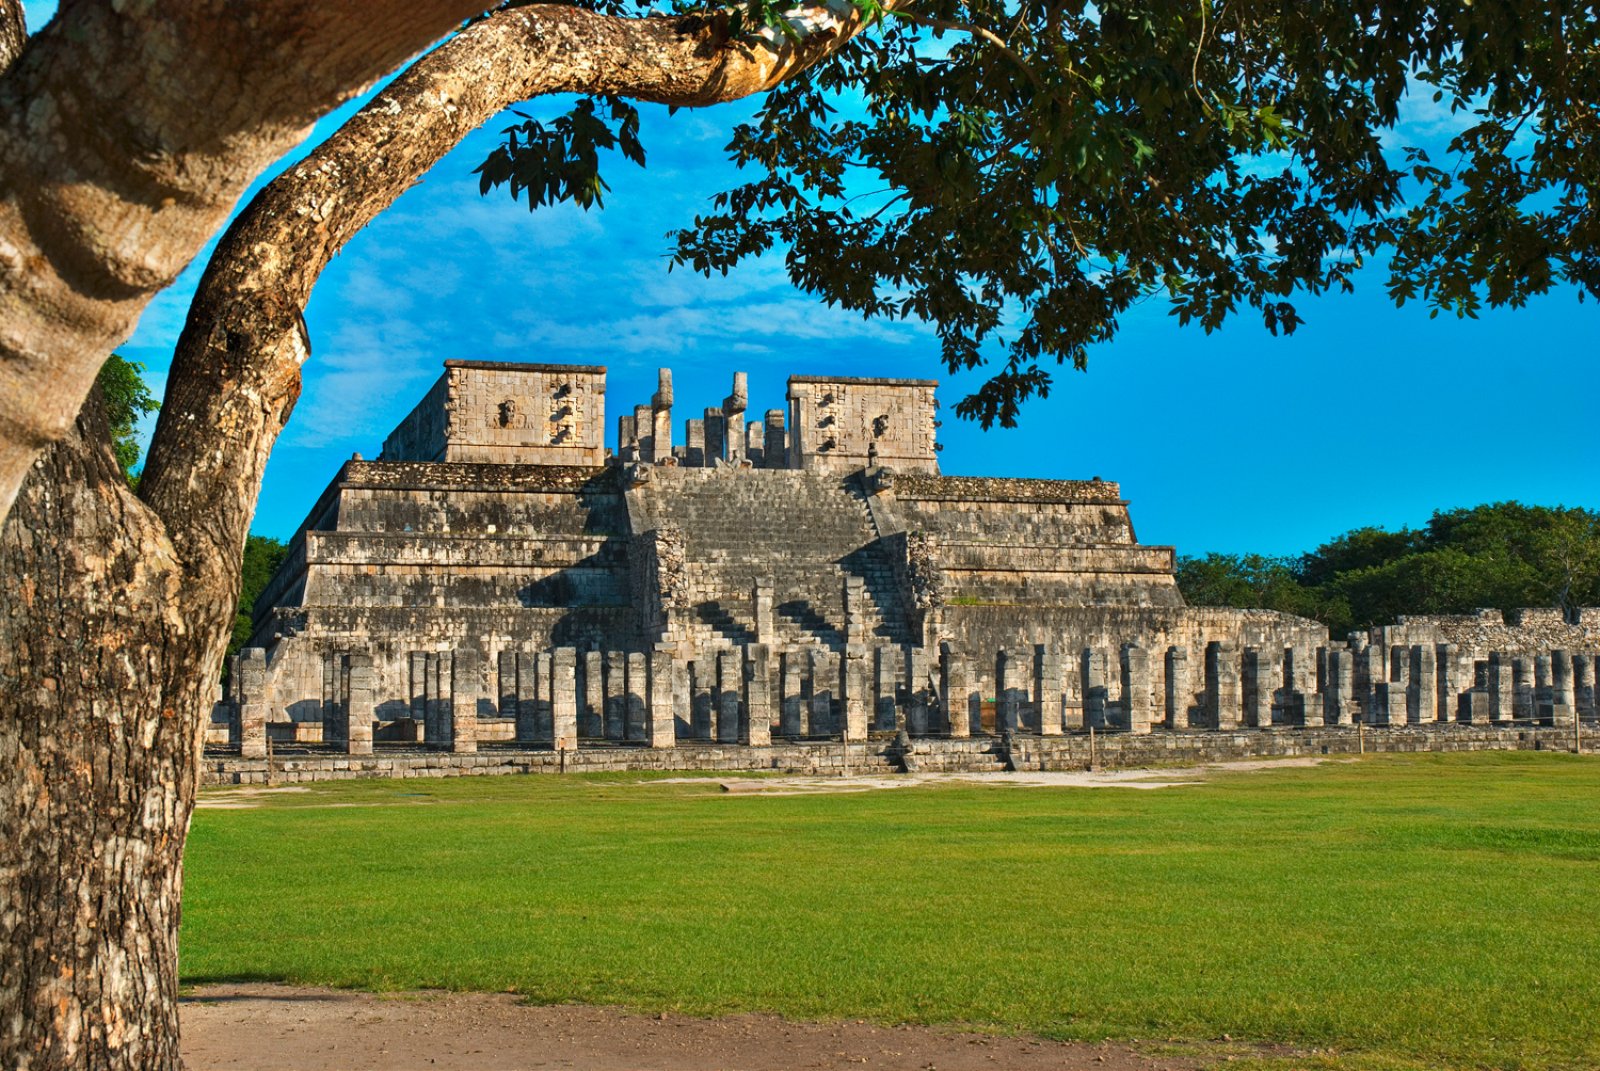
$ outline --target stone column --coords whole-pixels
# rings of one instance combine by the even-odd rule
[[[968,738],[971,734],[971,686],[965,661],[955,654],[951,644],[946,642],[940,644],[941,669],[941,686],[940,693],[943,706],[943,718],[945,729],[952,738]]]
[[[1437,721],[1437,698],[1436,655],[1432,645],[1419,644],[1411,646],[1410,659],[1411,674],[1408,683],[1407,718],[1409,724],[1421,724]]]
[[[266,691],[267,677],[266,652],[264,648],[251,647],[242,649],[238,657],[235,688],[238,699],[238,737],[241,759],[264,759],[267,754],[267,724],[269,713]]]
[[[1271,677],[1266,656],[1261,649],[1253,646],[1245,648],[1243,653],[1242,692],[1245,726],[1261,729],[1271,729]]]
[[[761,577],[754,582],[752,593],[752,609],[756,642],[771,644],[777,638],[774,623],[775,586],[772,577]]]
[[[780,469],[786,466],[787,445],[786,440],[784,411],[780,409],[772,409],[765,412],[764,422],[763,467],[771,469]]]
[[[732,648],[721,648],[716,653],[717,678],[715,711],[716,717],[716,740],[720,743],[737,743],[740,739],[740,697],[743,690],[743,669],[740,653]]]
[[[583,689],[579,715],[579,730],[581,735],[593,738],[604,736],[604,657],[600,651],[589,651],[584,653],[583,672]]]
[[[1450,643],[1435,644],[1436,680],[1436,720],[1441,723],[1449,723],[1455,719],[1459,694],[1462,690],[1458,669],[1459,654],[1457,645]]]
[[[1165,721],[1165,727],[1170,730],[1188,729],[1189,725],[1189,710],[1192,698],[1192,688],[1187,647],[1171,645],[1166,653]]]
[[[709,463],[705,447],[705,422],[700,419],[690,419],[685,421],[685,441],[684,464],[689,467],[704,467]]]
[[[1001,735],[1018,732],[1021,728],[1021,699],[1024,687],[1016,657],[1009,650],[1001,649],[996,652],[995,667],[996,729]]]
[[[1109,689],[1106,683],[1106,653],[1095,647],[1084,647],[1082,656],[1083,704],[1083,725],[1087,728],[1106,728],[1106,707],[1110,700]]]
[[[1135,734],[1147,734],[1151,732],[1151,686],[1148,651],[1138,645],[1123,644],[1120,651],[1122,699],[1129,732]]]
[[[346,699],[345,703],[346,727],[344,738],[346,753],[353,755],[371,755],[373,750],[373,727],[376,702],[375,678],[372,654],[365,652],[355,652],[348,655]]]
[[[897,721],[897,696],[899,683],[908,677],[903,650],[897,646],[879,644],[875,647],[873,719],[873,726],[880,731],[893,731],[900,727]]]
[[[674,711],[675,691],[674,683],[675,663],[672,651],[658,647],[650,653],[649,706],[648,732],[646,742],[650,748],[670,748],[676,745],[676,720]]]
[[[1569,725],[1576,712],[1576,693],[1574,681],[1574,659],[1567,650],[1557,649],[1551,652],[1552,717],[1555,725]]]
[[[843,688],[844,739],[848,741],[861,741],[866,739],[868,722],[866,688],[866,650],[861,644],[848,644],[844,654],[841,681]]]
[[[344,701],[345,656],[341,653],[329,651],[322,654],[321,725],[323,744],[345,750],[348,714]]]
[[[637,419],[633,414],[618,415],[618,459],[625,462],[638,460],[640,456],[640,445],[638,439]]]
[[[1051,645],[1040,644],[1035,646],[1035,687],[1034,704],[1038,714],[1038,722],[1041,735],[1061,735],[1063,727],[1063,694],[1065,689],[1062,657],[1059,649]]]
[[[409,717],[411,721],[407,742],[419,742],[426,739],[426,729],[428,725],[428,666],[429,654],[418,651],[409,653]]]
[[[431,746],[448,747],[451,741],[450,728],[450,709],[452,686],[452,673],[450,655],[444,652],[429,653],[427,664],[427,717],[425,742]]]
[[[1475,660],[1473,664],[1473,678],[1470,688],[1462,695],[1459,718],[1463,724],[1488,724],[1492,722],[1491,711],[1491,694],[1489,688],[1489,664],[1487,660]]]
[[[577,651],[571,647],[558,647],[551,658],[552,742],[556,750],[576,750],[578,746],[577,661]]]
[[[724,424],[724,456],[730,464],[737,466],[744,460],[745,446],[744,415],[748,406],[747,375],[743,372],[734,372],[732,391],[723,403],[722,409]]]
[[[1500,652],[1490,652],[1488,663],[1489,721],[1493,724],[1502,724],[1515,719],[1514,677],[1510,660]]]
[[[535,684],[536,736],[539,742],[552,745],[554,738],[553,668],[552,655],[546,651],[535,654]]]
[[[626,706],[626,739],[635,742],[647,742],[649,734],[647,698],[648,690],[647,661],[644,652],[635,651],[627,653],[626,664],[627,677]]]
[[[1533,722],[1535,716],[1534,701],[1535,683],[1533,663],[1527,657],[1513,659],[1512,664],[1513,692],[1513,710],[1516,720],[1522,722]]]
[[[771,649],[766,644],[756,643],[744,647],[745,670],[744,675],[745,691],[744,712],[740,720],[739,743],[755,746],[767,746],[771,744],[772,708]]]
[[[838,689],[838,677],[829,652],[822,648],[813,648],[810,653],[810,706],[809,733],[816,736],[830,736],[838,731],[834,723],[833,701]]]
[[[603,713],[605,738],[612,741],[623,741],[626,737],[626,654],[620,651],[606,651],[605,659]]]
[[[659,463],[672,456],[672,419],[673,393],[672,374],[670,369],[662,368],[658,370],[658,388],[651,401],[652,437],[652,456],[649,460]]]
[[[856,576],[846,576],[843,581],[842,598],[845,642],[846,648],[864,644],[866,640],[864,605],[866,599],[864,578]]]
[[[690,666],[691,714],[691,731],[693,739],[708,742],[716,740],[717,704],[717,676],[715,658],[710,652],[703,652]]]
[[[1585,653],[1573,654],[1573,667],[1572,674],[1575,712],[1579,717],[1595,717],[1594,661],[1592,655]]]
[[[539,741],[535,660],[533,653],[516,653],[514,657],[515,683],[515,742],[522,745],[528,745]]]
[[[1063,701],[1063,723],[1065,731],[1072,732],[1079,731],[1085,728],[1085,695],[1082,679],[1082,658],[1070,656],[1064,652],[1062,657],[1064,694]]]
[[[1381,643],[1369,643],[1356,653],[1356,691],[1362,707],[1362,716],[1368,724],[1378,724],[1387,717],[1387,699],[1379,687],[1388,681],[1389,666],[1387,650]]]
[[[706,408],[704,412],[702,426],[704,442],[703,448],[706,467],[714,467],[717,463],[725,460],[725,423],[722,410],[718,408]]]
[[[448,735],[447,746],[454,753],[474,753],[478,750],[477,727],[477,710],[482,691],[479,654],[476,650],[465,649],[454,652],[452,659],[450,697],[448,707]]]
[[[932,730],[932,712],[935,708],[936,698],[933,687],[933,668],[929,650],[921,646],[908,646],[905,650],[905,660],[907,668],[907,693],[908,697],[907,726],[908,732],[914,736],[927,736]]]
[[[1239,728],[1242,710],[1241,686],[1239,664],[1233,648],[1219,641],[1212,641],[1206,648],[1206,681],[1207,719],[1210,726],[1220,731],[1230,731]]]
[[[1352,652],[1342,646],[1331,646],[1327,652],[1326,675],[1326,692],[1324,696],[1324,707],[1325,721],[1330,725],[1341,725],[1353,722],[1360,717],[1359,708],[1353,691],[1353,674],[1354,660]]]
[[[791,649],[782,653],[782,679],[780,697],[779,730],[785,737],[797,738],[807,734],[805,705],[802,689],[802,657],[799,652]]]

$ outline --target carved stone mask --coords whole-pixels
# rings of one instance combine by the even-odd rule
[[[500,427],[510,427],[514,423],[517,413],[517,407],[514,399],[508,399],[500,403],[498,411]]]

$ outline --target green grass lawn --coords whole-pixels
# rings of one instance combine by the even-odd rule
[[[1336,1051],[1281,1063],[1283,1067],[1600,1067],[1600,760],[1548,754],[1503,753],[1454,756],[1379,756],[1357,762],[1224,775],[1205,785],[1148,791],[959,785],[817,796],[722,794],[714,782],[663,785],[626,777],[515,777],[345,783],[274,797],[258,810],[199,810],[189,844],[181,960],[186,983],[246,978],[367,988],[513,990],[541,1002],[588,1001],[703,1014],[756,1009],[796,1017],[956,1023],[1081,1039],[1246,1040]]]

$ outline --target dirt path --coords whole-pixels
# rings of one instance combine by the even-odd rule
[[[1077,1044],[953,1032],[921,1027],[883,1027],[859,1022],[804,1023],[751,1014],[706,1020],[675,1015],[653,1017],[593,1006],[528,1006],[504,994],[412,994],[396,996],[255,984],[205,987],[183,1002],[183,1054],[191,1071],[411,1071],[529,1071],[548,1068],[569,1071],[791,1071],[869,1067],[894,1071],[1192,1071],[1200,1065],[1184,1058],[1148,1055],[1128,1046]]]

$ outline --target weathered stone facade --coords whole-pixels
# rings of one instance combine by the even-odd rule
[[[212,739],[255,761],[275,745],[320,746],[354,756],[418,745],[442,751],[740,746],[741,752],[893,737],[1029,741],[1103,730],[1130,736],[1379,727],[1557,730],[1599,717],[1600,610],[1567,621],[1550,611],[1413,619],[1334,643],[1318,623],[1273,612],[1186,607],[1176,585],[1172,548],[1140,546],[1116,483],[940,476],[931,381],[791,378],[789,408],[749,422],[743,373],[722,405],[686,422],[682,444],[672,443],[672,378],[664,370],[656,394],[620,419],[617,455],[603,454],[605,369],[449,361],[444,376],[390,437],[378,462],[348,461],[316,504],[257,608],[255,644],[239,658]]]

